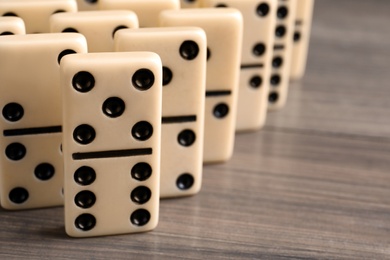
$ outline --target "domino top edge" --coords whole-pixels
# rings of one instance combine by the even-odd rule
[[[40,44],[42,42],[47,42],[51,41],[53,42],[57,41],[61,41],[65,39],[73,39],[71,40],[86,42],[86,41],[85,37],[81,34],[77,33],[43,33],[39,34],[34,34],[18,35],[2,36],[0,39],[0,48],[3,46],[19,44],[21,45],[25,44],[24,40],[30,44],[36,43]]]

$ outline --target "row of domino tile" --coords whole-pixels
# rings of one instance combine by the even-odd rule
[[[236,113],[240,113],[240,103],[252,108],[242,112],[262,119],[252,127],[241,126],[243,130],[260,128],[264,123],[268,88],[263,79],[270,77],[270,84],[282,81],[277,73],[286,61],[286,47],[276,41],[273,49],[273,33],[268,33],[267,40],[256,42],[256,35],[248,30],[248,14],[243,11],[251,7],[256,11],[253,16],[269,17],[276,12],[281,24],[272,19],[261,22],[285,40],[291,28],[282,24],[286,17],[291,17],[290,1],[259,1],[228,1],[219,7],[236,4],[235,8],[177,10],[179,1],[152,1],[137,5],[140,9],[116,6],[111,9],[132,9],[117,11],[74,12],[75,1],[31,1],[32,7],[15,0],[0,2],[0,9],[3,16],[0,21],[1,35],[30,33],[25,36],[5,37],[0,40],[0,71],[3,79],[1,103],[3,116],[2,125],[3,134],[1,145],[5,152],[1,158],[0,186],[2,206],[9,209],[23,209],[61,205],[63,201],[63,156],[65,163],[65,192],[66,231],[70,236],[90,236],[147,231],[157,225],[159,194],[163,198],[197,194],[201,185],[202,162],[227,161],[232,155],[236,120]],[[116,83],[123,75],[130,76],[120,70],[124,66],[138,68],[130,72],[135,93],[148,95],[142,86],[153,82],[149,99],[136,95],[127,97],[122,91],[95,92],[101,85],[116,84],[118,90],[127,83]],[[160,58],[148,53],[129,54],[128,63],[114,53],[84,54],[88,52],[136,51],[152,51],[158,53]],[[65,91],[61,103],[60,84],[67,86],[86,98],[82,102]],[[243,85],[249,80],[253,92],[241,97]],[[165,2],[158,8],[146,8],[150,2]],[[276,73],[270,75],[272,52],[270,48],[275,50],[272,64]],[[261,62],[244,54],[246,49],[251,51]],[[136,28],[157,26],[159,14],[162,28]],[[124,140],[128,129],[131,133],[129,144]],[[163,91],[159,95],[157,89],[160,81]],[[162,73],[155,68],[159,63],[163,68]],[[162,110],[157,107],[162,94]],[[246,41],[255,43],[253,48]],[[144,111],[138,107],[148,106]],[[67,35],[54,32],[69,32]],[[84,70],[78,67],[85,63]],[[252,107],[259,102],[261,107]],[[254,121],[249,117],[243,121]],[[163,6],[171,2],[170,7]],[[39,21],[46,17],[48,21]],[[276,94],[271,91],[270,97]],[[262,28],[260,24],[254,28]],[[46,34],[47,30],[54,34]]]

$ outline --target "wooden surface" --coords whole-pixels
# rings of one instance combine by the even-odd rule
[[[83,239],[73,239],[65,236],[63,224],[63,208],[58,208],[13,212],[0,210],[0,259],[22,258],[27,259],[73,259],[77,258],[100,259],[186,259],[238,259],[242,258],[267,259],[390,259],[390,32],[390,0],[317,0],[307,75],[303,80],[292,85],[287,107],[281,111],[270,114],[265,129],[260,132],[241,134],[237,136],[234,157],[227,164],[205,166],[203,189],[199,195],[188,198],[162,201],[159,227],[150,233]]]

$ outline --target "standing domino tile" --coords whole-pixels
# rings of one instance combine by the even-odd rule
[[[204,115],[205,93],[206,58],[206,36],[203,30],[199,28],[174,27],[170,28],[147,28],[135,30],[121,30],[115,35],[116,51],[151,51],[156,53],[161,57],[163,65],[162,129],[160,194],[161,198],[182,196],[195,194],[200,190],[202,178]]]
[[[99,0],[76,0],[77,2],[78,10],[81,11],[89,11],[98,10],[99,8]]]
[[[238,131],[259,129],[264,125],[267,113],[269,88],[269,80],[271,73],[271,66],[275,24],[276,18],[274,15],[277,7],[277,0],[203,0],[202,7],[232,7],[240,10],[243,16],[244,24],[243,43],[241,60],[240,83],[238,98],[237,122],[236,127]]]
[[[160,58],[156,54],[148,52],[122,53],[95,53],[71,55],[61,62],[61,79],[63,91],[63,115],[64,125],[63,136],[65,183],[64,189],[65,197],[65,227],[68,235],[76,237],[84,237],[148,231],[156,227],[158,221],[159,201],[161,124],[162,65]]]
[[[138,20],[136,14],[131,11],[84,11],[86,12],[68,13],[60,13],[52,15],[50,20],[51,32],[77,32],[83,34],[87,40],[89,52],[109,52],[114,51],[114,35],[118,30],[126,28],[138,28]]]
[[[314,0],[297,0],[297,7],[295,25],[295,30],[293,38],[294,39],[291,70],[291,79],[296,80],[302,78],[305,72],[306,65],[308,52],[312,19],[314,3]]]
[[[24,23],[22,19],[18,17],[0,17],[0,36],[9,35],[16,35],[25,34],[25,27]]]
[[[22,19],[17,17],[0,17],[0,36],[12,35],[16,35],[25,34],[25,28],[24,23]]]
[[[280,109],[285,106],[287,99],[291,65],[293,37],[296,8],[296,2],[302,0],[278,0],[277,19],[275,31],[275,38],[274,53],[272,63],[272,72],[270,80],[269,106],[270,111]]]
[[[203,158],[204,162],[215,162],[226,161],[232,156],[234,144],[238,92],[239,74],[242,41],[243,25],[242,15],[238,10],[230,8],[204,8],[200,9],[185,9],[177,11],[165,11],[161,13],[160,18],[161,25],[170,27],[175,26],[196,26],[201,28],[206,32],[208,45],[207,54],[206,92],[205,111],[204,154]]]
[[[18,35],[25,34],[25,28],[24,23],[22,19],[17,17],[0,17],[0,36],[13,35]]]
[[[50,31],[49,20],[51,15],[55,13],[64,12],[77,12],[77,5],[75,0],[8,0],[0,0],[0,16],[14,16],[22,18],[24,21],[26,29],[26,33],[49,33]]]
[[[195,8],[200,7],[201,3],[200,4],[201,0],[180,0],[180,4],[181,8]]]
[[[159,22],[158,21],[159,14],[164,10],[176,10],[180,9],[180,0],[100,0],[99,5],[101,10],[129,10],[133,11],[137,14],[139,21],[139,25],[141,28],[146,27],[157,27]]]
[[[75,53],[85,53],[87,50],[85,38],[79,34],[33,34],[28,35],[16,35],[0,37],[0,77],[2,81],[0,85],[0,105],[2,109],[0,124],[1,131],[0,146],[3,150],[0,159],[1,206],[7,209],[23,209],[56,206],[63,204],[63,161],[61,149],[62,134],[61,136],[62,113],[60,89],[60,67],[59,62],[64,55]]]

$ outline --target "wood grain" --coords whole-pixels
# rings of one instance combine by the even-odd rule
[[[390,90],[389,85],[390,73],[390,1],[376,0],[316,0],[311,46],[307,73],[303,81],[292,83],[287,108],[270,114],[265,129],[261,132],[237,134],[234,157],[227,164],[205,165],[203,187],[200,194],[188,198],[165,200],[161,202],[160,222],[157,230],[141,234],[81,239],[73,239],[65,236],[63,224],[63,208],[57,208],[12,212],[0,210],[0,259],[227,259],[390,259]]]

